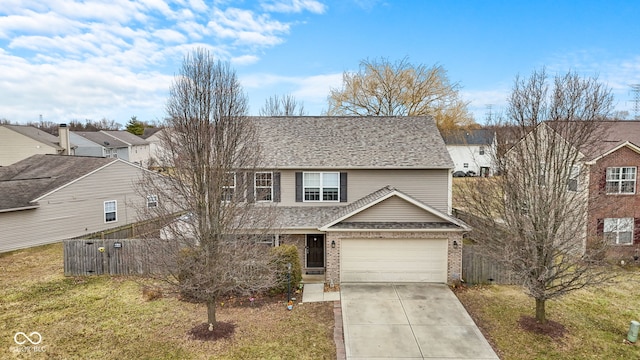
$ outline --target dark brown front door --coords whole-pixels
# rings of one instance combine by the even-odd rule
[[[307,235],[306,243],[307,261],[306,268],[313,268],[324,267],[324,234],[314,234],[312,235]]]

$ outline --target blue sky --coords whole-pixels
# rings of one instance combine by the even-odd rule
[[[340,87],[343,71],[357,71],[360,60],[384,57],[394,61],[407,57],[412,64],[441,65],[448,71],[450,81],[461,84],[461,93],[478,122],[484,121],[489,103],[494,113],[503,109],[515,75],[525,76],[544,66],[551,75],[571,70],[585,76],[597,76],[613,90],[617,110],[633,112],[631,85],[640,83],[640,2],[633,0],[588,1],[490,1],[421,0],[407,1],[350,0],[263,0],[252,1],[200,0],[0,0],[0,117],[21,123],[40,120],[59,122],[106,118],[124,124],[134,115],[141,120],[162,120],[170,83],[185,54],[195,47],[207,47],[218,59],[230,61],[249,97],[251,114],[255,116],[267,98],[273,95],[291,94],[303,103],[309,115],[321,115],[330,89]]]

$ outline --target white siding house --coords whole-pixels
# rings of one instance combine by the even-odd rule
[[[448,151],[454,163],[454,174],[461,172],[473,176],[492,176],[495,170],[495,166],[494,161],[497,150],[497,143],[495,131],[486,129],[476,129],[474,130],[460,130],[445,132],[442,134]]]

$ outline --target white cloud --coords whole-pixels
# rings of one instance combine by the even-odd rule
[[[270,12],[293,13],[299,13],[304,11],[308,11],[313,13],[320,14],[324,13],[326,9],[325,5],[318,1],[312,0],[274,0],[272,1],[265,2],[261,4],[261,5],[264,10]]]

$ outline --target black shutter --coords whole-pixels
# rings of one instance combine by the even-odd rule
[[[236,201],[241,202],[246,200],[245,193],[246,186],[245,185],[245,173],[243,172],[235,172],[236,180],[236,186],[234,191],[234,195],[233,195]]]
[[[599,188],[601,193],[604,194],[606,193],[606,172],[607,172],[606,168],[605,168],[601,178],[600,179]]]
[[[634,227],[633,244],[640,244],[640,218],[634,218]]]
[[[296,202],[302,202],[303,200],[303,173],[301,172],[296,172],[295,175],[295,184],[296,190],[295,188],[296,194]]]
[[[604,232],[604,219],[597,219],[596,231],[596,235],[599,236],[603,236]]]
[[[255,202],[255,173],[253,172],[247,172],[246,175],[246,184],[247,202],[251,203]]]
[[[280,187],[281,173],[279,172],[274,172],[273,175],[273,201],[276,202],[281,202],[281,185]]]
[[[340,202],[347,202],[347,173],[345,172],[341,172],[340,175]]]

